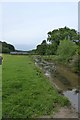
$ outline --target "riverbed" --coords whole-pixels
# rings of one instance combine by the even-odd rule
[[[36,59],[35,57],[35,64],[40,67],[43,71],[44,73],[52,83],[57,89],[59,93],[59,94],[63,95],[67,97],[71,103],[71,105],[76,111],[76,112],[80,113],[79,99],[80,93],[79,91],[80,89],[79,76],[77,74],[73,73],[63,66],[59,65],[61,66],[54,64],[56,63],[44,61],[41,57],[37,57]]]

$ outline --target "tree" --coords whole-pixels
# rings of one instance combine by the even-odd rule
[[[5,42],[1,42],[2,46],[2,53],[9,53],[13,51],[15,51],[15,47],[12,45]]]
[[[78,34],[76,30],[75,29],[71,29],[67,27],[62,28],[56,29],[51,32],[52,31],[48,32],[48,36],[47,41],[51,42],[52,43],[56,42],[59,46],[60,40],[68,39],[69,40],[73,40],[78,39]]]
[[[47,43],[46,40],[43,40],[41,44],[37,46],[37,53],[43,55],[52,55],[56,54],[57,50],[58,47],[62,40],[63,42],[65,38],[65,40],[66,40],[73,41],[71,42],[78,40],[79,39],[80,41],[80,33],[78,33],[75,29],[71,29],[65,26],[64,28],[54,29],[53,31],[49,31],[48,34],[47,40],[50,44]],[[80,45],[80,43],[75,43],[78,45]]]
[[[43,40],[41,44],[37,46],[37,53],[41,55],[45,55],[46,54],[47,46],[46,40]]]
[[[55,43],[53,44],[48,44],[47,47],[46,54],[49,55],[55,55],[56,53],[57,48],[57,44]]]

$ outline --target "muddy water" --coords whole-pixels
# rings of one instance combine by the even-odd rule
[[[61,90],[61,94],[65,95],[70,101],[73,107],[74,108],[75,108],[77,112],[80,112],[79,109],[80,111],[79,102],[79,98],[80,94],[79,92],[80,88],[80,84],[78,75],[77,75],[74,73],[73,73],[67,69],[65,67],[61,66],[58,65],[58,66],[53,63],[49,62],[47,62],[43,60],[40,58],[36,58],[35,60],[35,64],[39,66],[44,72],[45,75],[52,81],[55,86],[59,91],[60,92]]]

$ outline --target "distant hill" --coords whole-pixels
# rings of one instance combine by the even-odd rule
[[[16,52],[14,53],[18,52],[22,52],[26,53],[27,51],[27,54],[35,54],[35,50],[26,51],[22,50],[16,50],[14,46],[11,44],[6,43],[8,42],[4,42],[0,41],[0,53],[7,53]]]
[[[5,42],[1,42],[0,40],[0,52],[4,53],[8,53],[13,52],[15,51],[15,47],[12,45]]]

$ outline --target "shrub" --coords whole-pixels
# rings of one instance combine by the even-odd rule
[[[64,62],[68,62],[72,57],[75,53],[76,55],[77,48],[78,46],[73,42],[69,40],[64,40],[62,41],[61,41],[58,47],[57,52],[58,57],[60,61]]]

